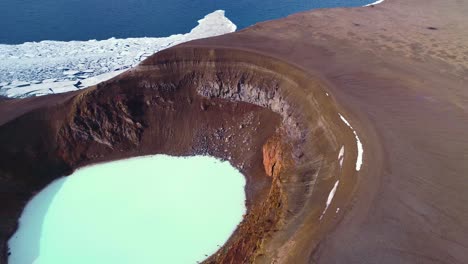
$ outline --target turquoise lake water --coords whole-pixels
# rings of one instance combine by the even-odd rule
[[[76,171],[72,175],[55,181],[37,195],[29,202],[20,219],[20,228],[9,241],[10,253],[9,264],[105,264],[136,263],[140,264],[153,263],[195,263],[203,260],[225,243],[242,219],[246,211],[245,202],[245,177],[227,162],[223,162],[212,157],[200,156],[184,158],[161,155],[155,155],[128,159],[85,167]]]

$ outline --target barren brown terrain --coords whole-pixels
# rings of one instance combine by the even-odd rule
[[[468,263],[468,57],[468,0],[437,1],[433,0],[387,0],[381,4],[369,7],[314,10],[258,24],[241,31],[217,37],[189,42],[155,54],[137,67],[111,80],[77,92],[26,99],[0,100],[0,243],[3,263],[7,258],[7,241],[17,228],[17,219],[28,200],[51,181],[84,165],[135,156],[160,153],[175,155],[208,154],[228,160],[245,174],[248,211],[244,219],[227,243],[205,263]],[[363,144],[363,164],[359,167],[359,154],[356,136]],[[335,185],[338,189],[332,200],[328,194]],[[341,164],[340,153],[343,148],[344,158]]]

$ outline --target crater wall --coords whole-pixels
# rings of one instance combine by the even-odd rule
[[[328,193],[341,174],[346,174],[348,180],[342,183],[349,187],[341,196],[351,195],[354,179],[355,142],[353,133],[340,119],[334,101],[328,96],[320,79],[310,75],[291,65],[260,54],[232,49],[220,49],[176,47],[153,55],[136,68],[111,80],[85,90],[61,96],[50,97],[45,104],[42,99],[31,99],[28,106],[37,102],[38,107],[26,112],[16,111],[18,115],[0,126],[0,179],[3,187],[12,190],[1,195],[6,204],[1,210],[0,240],[5,260],[7,255],[6,243],[17,227],[17,220],[26,202],[37,192],[53,180],[85,165],[136,156],[154,154],[185,155],[211,155],[229,161],[247,177],[246,191],[248,212],[228,242],[215,254],[205,261],[209,263],[246,263],[268,261],[271,251],[279,245],[285,245],[307,226],[311,228],[310,240],[303,243],[316,243],[321,237],[320,227]],[[347,151],[344,166],[338,160],[339,150],[344,146]]]

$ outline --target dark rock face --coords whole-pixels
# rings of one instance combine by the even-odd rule
[[[316,180],[319,176],[317,164],[337,162],[327,155],[335,153],[343,136],[334,132],[329,126],[338,119],[331,103],[322,113],[317,100],[327,100],[318,83],[292,66],[276,62],[268,58],[246,52],[203,49],[174,48],[151,57],[137,68],[100,85],[53,99],[37,108],[15,117],[0,126],[0,180],[4,189],[1,194],[3,201],[9,201],[0,211],[1,218],[0,239],[5,260],[7,239],[16,230],[16,221],[28,199],[55,178],[70,174],[74,169],[88,164],[141,155],[155,154],[186,155],[206,154],[228,160],[243,172],[247,179],[246,189],[248,213],[226,245],[205,262],[209,263],[240,263],[251,262],[261,256],[265,239],[275,235],[279,227],[285,227],[290,217],[301,213],[310,202],[311,186],[291,183]],[[314,99],[312,104],[300,88],[302,84],[313,87]],[[330,174],[337,167],[331,166],[320,173]],[[310,150],[311,138],[320,143]],[[315,156],[314,165],[305,161]],[[29,105],[44,98],[30,100]],[[312,109],[303,112],[304,107]]]
[[[66,125],[61,128],[59,132],[59,140],[63,146],[61,150],[64,159],[74,162],[83,158],[93,158],[92,153],[94,150],[88,148],[103,148],[110,151],[122,151],[129,148],[135,148],[139,145],[143,128],[142,122],[143,108],[145,105],[142,100],[138,101],[134,98],[128,98],[122,95],[118,95],[103,96],[101,92],[96,91],[84,100],[79,100],[75,102]],[[68,156],[79,152],[80,156]],[[81,149],[76,150],[77,147]]]

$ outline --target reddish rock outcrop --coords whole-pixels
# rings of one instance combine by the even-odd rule
[[[281,170],[283,169],[284,165],[283,166],[284,161],[283,161],[285,153],[284,153],[282,144],[280,136],[274,136],[267,141],[263,146],[262,151],[263,149],[263,162],[266,174],[269,176],[274,178],[277,177]]]

